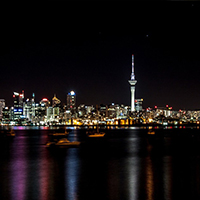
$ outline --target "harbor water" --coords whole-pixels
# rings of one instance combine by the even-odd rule
[[[81,141],[81,145],[77,147],[63,147],[47,148],[45,145],[49,139],[50,128],[31,128],[15,127],[15,137],[0,137],[0,199],[5,200],[84,200],[92,199],[111,200],[155,200],[188,199],[200,199],[200,130],[196,127],[164,128],[159,128],[153,129],[153,134],[148,134],[149,130],[148,127],[113,128],[102,130],[106,133],[104,138],[87,138],[86,134],[86,129],[75,128],[71,127],[67,138],[71,141]]]

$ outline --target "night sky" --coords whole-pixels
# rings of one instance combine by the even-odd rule
[[[65,104],[68,91],[75,90],[77,97],[77,104],[91,105],[116,103],[130,105],[130,87],[128,82],[131,72],[131,55],[135,54],[135,76],[137,81],[136,88],[136,98],[144,98],[143,107],[163,106],[167,104],[176,109],[200,109],[200,10],[199,4],[187,2],[177,3],[168,2],[164,4],[129,5],[123,6],[119,4],[115,7],[106,7],[100,3],[93,5],[93,9],[89,9],[87,5],[83,4],[79,8],[69,5],[58,7],[51,6],[47,8],[43,5],[40,9],[18,9],[10,10],[1,16],[0,57],[0,98],[6,99],[6,105],[12,105],[12,97],[13,91],[19,92],[25,90],[25,98],[29,98],[34,91],[38,103],[44,96],[51,100],[55,94]],[[86,6],[87,10],[81,7]]]

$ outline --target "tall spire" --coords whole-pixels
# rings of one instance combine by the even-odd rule
[[[131,80],[128,81],[131,87],[131,110],[132,112],[135,111],[135,86],[137,82],[137,80],[135,80],[134,69],[134,54],[132,54],[132,67]]]
[[[132,54],[132,67],[131,80],[135,80],[134,69],[134,54]]]

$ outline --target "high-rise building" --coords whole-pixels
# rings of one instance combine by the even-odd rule
[[[24,117],[31,121],[33,121],[33,120],[35,116],[35,98],[34,100],[35,96],[33,92],[32,98],[31,101],[28,97],[27,99],[23,104],[23,113]]]
[[[10,122],[11,117],[11,113],[9,112],[12,110],[7,107],[4,107],[2,111],[2,120],[3,124],[9,124]]]
[[[131,112],[135,111],[135,86],[137,82],[137,80],[135,80],[134,69],[134,56],[132,53],[132,68],[131,79],[128,81],[131,87]]]
[[[47,114],[46,111],[47,113],[47,109],[50,105],[50,101],[46,98],[43,98],[40,102],[40,112],[41,116],[43,116]]]
[[[74,91],[70,91],[72,92],[68,93],[67,98],[67,109],[70,110],[75,110],[76,108],[76,95]]]
[[[53,118],[53,107],[48,107],[47,110],[47,120],[49,120]]]
[[[135,102],[135,110],[138,112],[142,111],[142,107],[143,99],[136,99]]]
[[[0,119],[2,119],[2,118],[3,112],[2,114],[3,109],[5,106],[5,99],[0,99]]]
[[[13,105],[14,109],[14,119],[12,120],[16,121],[14,120],[19,120],[23,115],[23,105],[24,93],[23,90],[21,94],[16,92],[14,92],[13,97],[14,103],[14,107]]]
[[[48,107],[50,106],[50,102],[47,98],[43,98],[40,102],[41,105],[47,108]]]
[[[54,93],[54,97],[52,99],[52,107],[59,107],[61,102],[56,96]]]
[[[35,101],[35,94],[33,92],[31,101],[32,105],[32,120],[35,116],[35,106],[36,108]]]

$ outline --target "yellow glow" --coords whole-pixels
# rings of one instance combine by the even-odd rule
[[[125,120],[121,120],[120,123],[121,125],[125,125]]]
[[[151,135],[155,135],[155,132],[153,131],[149,131],[148,134]]]
[[[150,118],[148,120],[150,123],[154,121],[152,120],[154,119]]]

